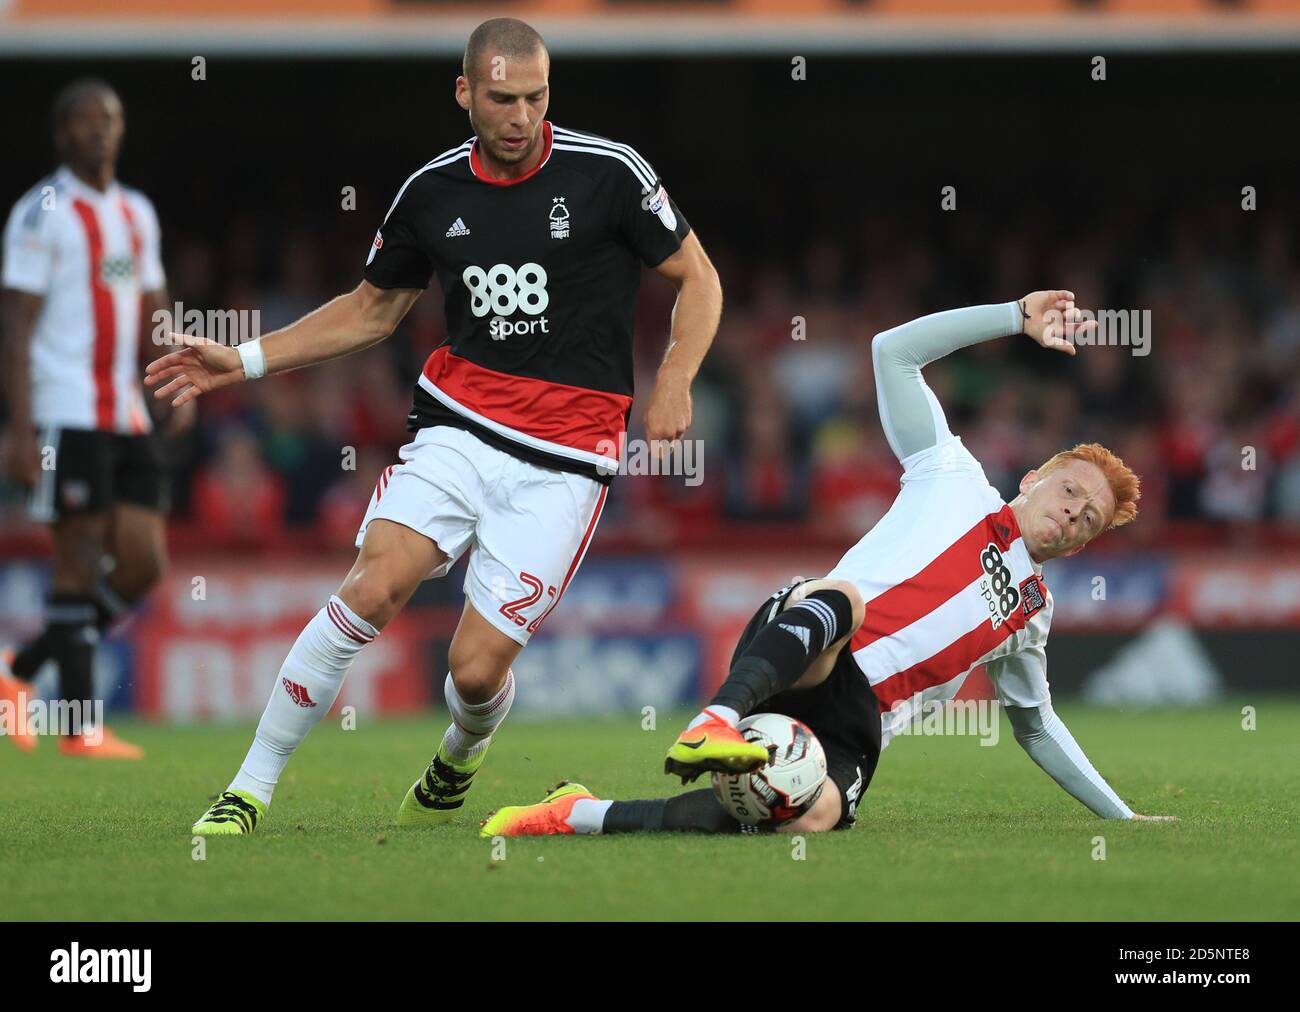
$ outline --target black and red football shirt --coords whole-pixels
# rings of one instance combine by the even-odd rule
[[[379,288],[426,288],[435,273],[443,289],[448,339],[429,356],[418,382],[408,428],[448,425],[462,428],[521,459],[607,481],[616,468],[633,396],[633,330],[636,298],[643,264],[653,268],[679,249],[690,228],[651,166],[629,145],[544,123],[542,160],[530,173],[510,181],[485,177],[473,138],[432,160],[405,181],[375,239],[363,276]]]

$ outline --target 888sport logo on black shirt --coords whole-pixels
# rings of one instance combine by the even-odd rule
[[[516,269],[507,264],[499,263],[486,270],[476,265],[466,266],[460,278],[470,295],[470,308],[475,317],[491,316],[489,332],[493,340],[502,340],[515,335],[549,333],[549,320],[543,315],[550,302],[547,286],[548,274],[539,263],[529,262]],[[522,320],[509,319],[517,314],[523,314]]]

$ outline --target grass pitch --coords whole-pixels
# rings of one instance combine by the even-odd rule
[[[685,715],[660,715],[656,731],[641,731],[640,717],[537,723],[515,718],[503,726],[458,823],[433,831],[399,830],[392,821],[402,794],[421,771],[442,731],[443,719],[367,722],[348,732],[329,722],[316,729],[287,769],[269,818],[252,838],[207,839],[205,859],[197,860],[188,827],[235,771],[251,737],[251,726],[172,728],[123,721],[114,727],[149,751],[143,763],[94,763],[63,758],[49,738],[30,756],[0,740],[0,864],[7,872],[0,917],[7,920],[298,919],[664,919],[680,917],[799,919],[1296,919],[1300,914],[1300,700],[1265,698],[1188,711],[1116,712],[1065,704],[1060,714],[1103,774],[1137,812],[1179,815],[1179,824],[1103,823],[1054,785],[1020,750],[1003,719],[999,744],[983,748],[974,737],[904,737],[887,748],[854,830],[806,836],[802,861],[790,836],[728,837],[670,834],[509,840],[499,861],[477,824],[494,806],[535,800],[558,779],[579,779],[602,797],[654,797],[681,789],[660,772],[662,756]],[[1257,709],[1258,730],[1242,730],[1242,705]]]

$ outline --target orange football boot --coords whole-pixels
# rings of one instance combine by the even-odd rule
[[[563,782],[556,787],[539,803],[523,806],[509,806],[492,813],[482,821],[480,835],[484,837],[534,836],[572,834],[576,831],[567,822],[576,801],[583,799],[597,800],[584,786],[575,783]]]
[[[26,703],[33,697],[27,685],[9,675],[14,654],[11,649],[0,650],[0,700],[9,704],[12,708],[17,725],[12,733],[4,734],[22,751],[32,751],[38,746],[38,736],[28,730],[26,719]]]
[[[61,735],[59,741],[59,748],[64,755],[98,759],[114,759],[139,760],[144,758],[144,752],[141,747],[126,742],[119,738],[107,727],[99,727],[101,739],[97,744],[89,742],[84,735]]]

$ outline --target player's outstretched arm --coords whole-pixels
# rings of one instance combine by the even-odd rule
[[[146,368],[145,385],[156,388],[154,397],[170,399],[175,408],[205,393],[248,379],[308,366],[368,348],[389,336],[421,293],[421,289],[381,289],[363,280],[356,290],[336,298],[291,325],[234,348],[190,335],[172,334],[170,339],[182,348],[153,360]]]
[[[872,347],[879,413],[890,446],[900,461],[952,437],[939,402],[922,377],[922,367],[963,347],[1023,332],[1044,347],[1075,353],[1071,339],[1090,327],[1079,323],[1072,291],[1052,290],[1031,293],[1016,302],[963,308],[931,314],[875,335]]]
[[[1069,731],[1052,709],[1046,674],[1046,652],[1042,643],[1032,643],[1006,656],[987,662],[986,670],[1003,704],[1017,741],[1031,758],[1064,789],[1100,817],[1119,819],[1168,819],[1137,815],[1121,800],[1087,758]]]
[[[1048,704],[1032,708],[1008,706],[1006,710],[1017,741],[1034,761],[1065,790],[1101,818],[1161,821],[1177,821],[1172,816],[1145,816],[1134,813],[1118,796],[1091,763],[1068,729]]]
[[[1095,769],[1066,727],[1048,703],[1038,707],[1005,707],[1016,740],[1033,760],[1064,789],[1101,818],[1130,819],[1134,814]]]

